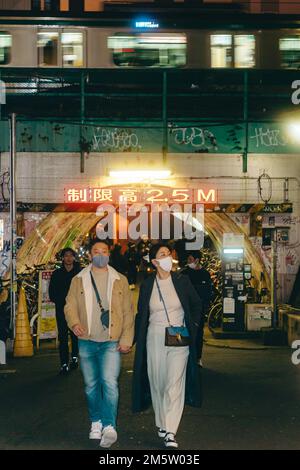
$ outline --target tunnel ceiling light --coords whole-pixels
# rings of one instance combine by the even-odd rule
[[[147,180],[160,180],[169,178],[171,175],[171,170],[129,170],[123,171],[111,170],[109,173],[109,177],[121,180],[124,182],[132,181],[130,182],[137,182]]]
[[[244,250],[242,249],[244,248],[226,248],[223,250],[224,254],[242,254]]]

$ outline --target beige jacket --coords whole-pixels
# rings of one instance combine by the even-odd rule
[[[117,341],[123,346],[132,346],[134,334],[134,315],[132,297],[126,277],[119,273],[113,268],[108,265],[108,288],[107,295],[110,308],[109,337],[110,341]],[[64,309],[65,315],[70,330],[77,324],[81,324],[87,333],[81,339],[89,339],[92,319],[93,297],[93,289],[90,276],[91,264],[73,278],[71,284],[69,292],[66,299],[66,304]]]

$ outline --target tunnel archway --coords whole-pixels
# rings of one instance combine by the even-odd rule
[[[97,224],[101,217],[92,212],[59,212],[58,209],[48,215],[42,220],[31,234],[25,241],[18,253],[17,260],[17,269],[19,273],[23,273],[27,266],[31,267],[54,262],[56,253],[66,246],[71,246],[75,248],[79,248],[88,232]],[[219,254],[221,253],[223,233],[245,234],[245,260],[252,265],[252,271],[254,277],[259,283],[262,271],[265,274],[266,285],[270,290],[270,277],[261,258],[249,239],[238,225],[225,213],[205,213],[205,228]]]

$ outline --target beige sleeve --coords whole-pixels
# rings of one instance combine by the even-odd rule
[[[74,277],[72,280],[68,294],[66,298],[66,303],[64,309],[65,317],[68,325],[71,330],[75,325],[80,323],[79,316],[77,296],[77,294],[79,291],[79,284],[80,280],[78,278]]]
[[[134,312],[132,294],[129,288],[128,280],[124,277],[122,278],[123,290],[123,328],[119,343],[122,347],[123,346],[131,347],[133,343],[134,333]]]

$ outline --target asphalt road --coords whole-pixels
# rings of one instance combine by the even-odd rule
[[[205,367],[203,371],[204,387],[204,403],[202,409],[186,408],[177,437],[181,449],[188,450],[221,449],[300,449],[300,366],[294,366],[291,362],[291,352],[289,348],[250,351],[216,348],[206,346],[204,354]],[[5,374],[0,369],[0,449],[97,449],[97,442],[88,440],[89,424],[81,374],[79,370],[71,373],[68,377],[58,377],[58,356],[55,351],[41,352],[32,358],[11,359],[8,365],[9,369],[16,369],[15,373]],[[133,354],[124,357],[120,386],[121,392],[118,427],[119,439],[111,450],[132,450],[137,449],[148,450],[161,449],[161,443],[155,432],[154,419],[152,409],[142,414],[132,415],[130,408],[130,402]]]

